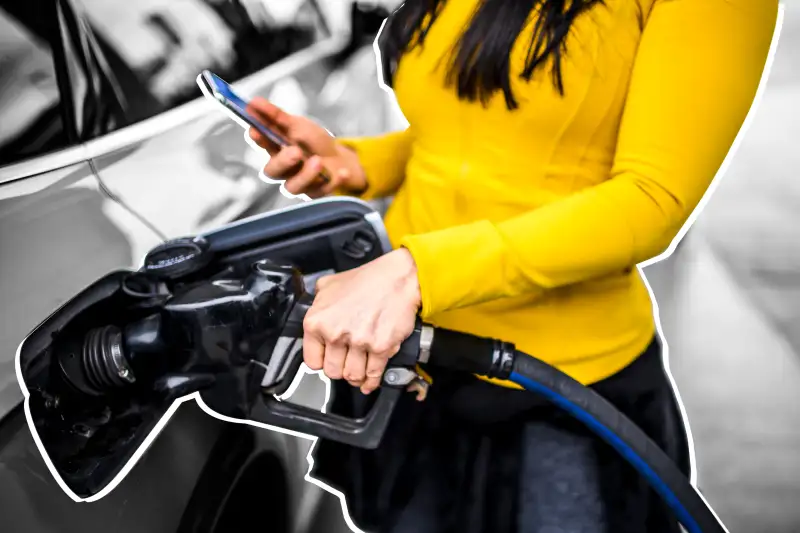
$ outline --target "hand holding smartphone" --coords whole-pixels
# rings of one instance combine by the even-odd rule
[[[204,93],[226,108],[245,127],[249,126],[256,130],[264,139],[273,145],[276,150],[292,145],[285,136],[278,132],[276,127],[268,125],[264,121],[248,111],[249,103],[233,91],[229,84],[210,71],[205,70],[198,76],[197,81]],[[320,168],[315,177],[327,184],[331,182],[331,177],[325,168]],[[303,153],[303,160],[310,158],[314,155],[306,148],[301,146]]]

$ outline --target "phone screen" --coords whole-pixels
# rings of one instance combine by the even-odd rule
[[[247,102],[233,91],[229,84],[216,75],[206,70],[199,75],[197,80],[199,85],[212,97],[246,123],[256,129],[269,140],[279,146],[288,146],[289,142],[280,135],[265,125],[259,120],[246,111],[247,106]],[[331,178],[327,171],[324,169],[319,173],[319,177],[325,182],[329,182]]]
[[[280,146],[284,146],[289,143],[275,132],[267,127],[259,120],[246,111],[247,105],[246,101],[233,91],[229,84],[216,75],[208,71],[204,71],[199,77],[215,99],[233,112],[248,124],[256,129],[274,143]]]

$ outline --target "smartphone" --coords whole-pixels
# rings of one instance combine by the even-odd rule
[[[205,94],[211,97],[247,124],[253,127],[273,143],[279,146],[286,146],[290,144],[285,138],[252,115],[247,110],[247,102],[234,91],[230,85],[221,78],[208,70],[203,70],[196,80]],[[327,182],[330,178],[324,169],[320,174],[320,178]],[[306,156],[311,155],[306,152]]]

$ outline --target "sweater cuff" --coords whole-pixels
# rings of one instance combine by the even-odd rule
[[[465,307],[508,296],[516,284],[510,277],[512,270],[507,263],[507,254],[502,237],[493,225],[486,220],[423,234],[405,236],[399,244],[409,250],[415,260],[422,301],[421,318],[426,319],[449,310]]]
[[[356,197],[368,201],[391,196],[401,184],[404,176],[408,149],[402,136],[408,135],[405,131],[378,136],[347,138],[337,138],[338,143],[356,152],[361,166],[367,179],[367,188],[361,191],[338,190],[336,194]]]

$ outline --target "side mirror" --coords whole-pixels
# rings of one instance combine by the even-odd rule
[[[214,359],[214,353],[232,354],[230,328],[213,339],[207,363],[187,362],[187,354],[173,348],[181,342],[160,346],[153,335],[156,330],[179,336],[185,324],[164,311],[166,294],[173,296],[171,311],[178,309],[174,295],[191,295],[195,304],[216,297],[208,291],[235,296],[242,305],[259,305],[264,311],[253,328],[258,334],[247,339],[256,341],[246,354],[277,349],[279,329],[288,318],[278,311],[291,307],[282,303],[298,298],[320,275],[351,269],[379,257],[391,249],[380,215],[364,202],[344,197],[305,203],[236,222],[205,234],[169,242],[151,250],[138,271],[122,270],[109,273],[72,298],[29,334],[21,344],[17,353],[18,377],[25,396],[25,413],[36,443],[56,480],[75,501],[94,500],[108,493],[135,464],[181,402],[197,394],[216,412],[241,419],[249,390],[215,379],[212,368],[225,358]],[[257,295],[252,289],[252,268],[264,264],[285,266],[269,268]],[[148,346],[146,364],[124,356],[131,343]],[[192,323],[204,331],[204,339],[211,339],[219,322]],[[249,368],[251,361],[234,361],[238,371]],[[150,370],[157,367],[174,373],[159,374],[158,380]],[[209,372],[183,373],[188,368],[209,368]],[[126,331],[125,342],[121,341],[121,332]]]

